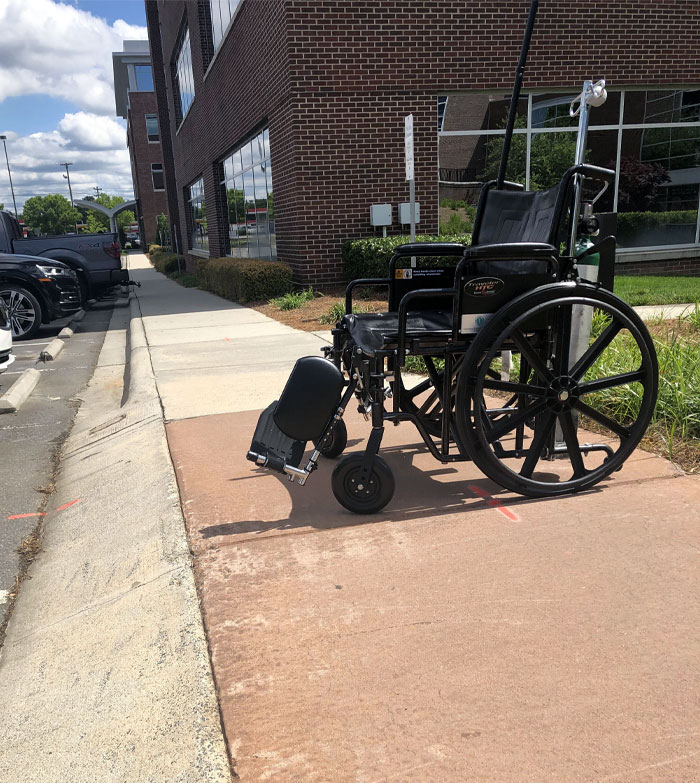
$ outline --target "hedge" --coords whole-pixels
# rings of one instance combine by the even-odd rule
[[[291,267],[284,263],[257,259],[231,258],[227,257],[196,261],[195,272],[200,287],[227,299],[241,303],[260,300],[266,300],[293,291]]]
[[[619,238],[632,238],[639,233],[670,224],[681,225],[695,224],[697,219],[697,212],[693,210],[672,210],[674,211],[651,212],[623,212],[617,214],[617,232]]]
[[[371,278],[386,277],[388,273],[390,260],[396,247],[410,242],[410,236],[391,236],[386,238],[380,237],[375,237],[367,239],[348,240],[343,243],[341,251],[345,277],[349,280],[360,278]],[[434,236],[422,235],[416,237],[416,242],[455,242],[467,245],[471,244],[471,235],[467,234]]]
[[[177,254],[165,251],[155,252],[150,254],[150,258],[151,262],[157,271],[167,275],[181,270],[185,270],[185,259]]]

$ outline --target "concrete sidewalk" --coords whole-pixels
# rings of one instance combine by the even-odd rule
[[[253,467],[244,458],[259,411],[278,395],[297,356],[318,353],[323,338],[298,332],[204,292],[183,289],[147,268],[133,271],[144,284],[137,292],[187,523],[226,737],[240,780],[286,783],[404,781],[688,781],[700,779],[698,676],[700,609],[699,531],[700,479],[681,475],[668,461],[637,451],[620,472],[591,492],[554,500],[527,500],[502,491],[467,463],[440,465],[428,455],[410,425],[388,429],[382,451],[397,477],[397,494],[384,512],[367,518],[351,515],[335,503],[330,490],[331,463],[325,461],[303,489]],[[351,451],[363,448],[368,430],[362,418],[347,416]]]

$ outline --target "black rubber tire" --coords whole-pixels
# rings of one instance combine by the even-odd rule
[[[364,453],[354,453],[346,456],[337,463],[332,475],[332,490],[339,503],[351,512],[359,514],[370,514],[380,512],[391,500],[395,490],[395,483],[392,471],[384,460],[380,456],[375,456],[373,466],[369,478],[369,486],[361,490],[357,488],[357,480],[364,457]]]
[[[323,456],[330,459],[340,456],[346,447],[348,438],[346,425],[343,419],[339,419],[334,423],[328,436],[322,441],[313,443]]]
[[[90,292],[88,283],[84,273],[78,272],[77,274],[81,297],[81,305],[84,309],[90,296]]]
[[[42,323],[43,315],[41,304],[32,292],[15,283],[0,283],[0,295],[4,300],[10,313],[13,340],[18,341],[31,339],[36,335]]]
[[[467,353],[458,382],[456,412],[459,433],[472,460],[485,475],[505,488],[529,497],[551,497],[588,489],[621,467],[640,441],[652,417],[658,390],[658,366],[653,342],[643,322],[631,307],[610,292],[586,284],[558,283],[542,287],[521,296],[498,312],[478,334]],[[485,379],[485,370],[510,334],[522,324],[551,307],[572,305],[581,304],[605,310],[613,315],[616,321],[629,331],[639,348],[642,362],[639,380],[644,387],[642,403],[636,420],[629,428],[617,449],[598,467],[577,469],[572,462],[573,478],[566,480],[535,479],[532,474],[534,462],[530,463],[527,474],[525,465],[530,459],[529,450],[520,473],[514,471],[501,460],[491,444],[499,439],[488,433],[488,416],[485,416],[483,388],[500,388],[505,392],[504,384]],[[539,458],[538,452],[546,447],[544,440],[533,436],[533,457]],[[542,414],[548,416],[551,428],[553,415],[546,407]],[[517,409],[513,408],[512,422],[518,418]],[[538,384],[547,385],[539,376]],[[573,405],[581,411],[580,402]],[[513,430],[502,428],[504,434]],[[536,433],[538,424],[533,417]]]

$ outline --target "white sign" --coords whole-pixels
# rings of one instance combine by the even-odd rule
[[[414,179],[414,155],[413,132],[413,115],[412,114],[405,116],[405,158],[406,180],[410,181]]]

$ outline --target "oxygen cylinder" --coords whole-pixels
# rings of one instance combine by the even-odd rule
[[[598,280],[598,276],[600,260],[600,253],[592,253],[580,259],[577,263],[578,273],[581,279],[591,283],[596,283]],[[589,235],[580,236],[575,248],[575,255],[578,257],[587,250],[594,245]]]

